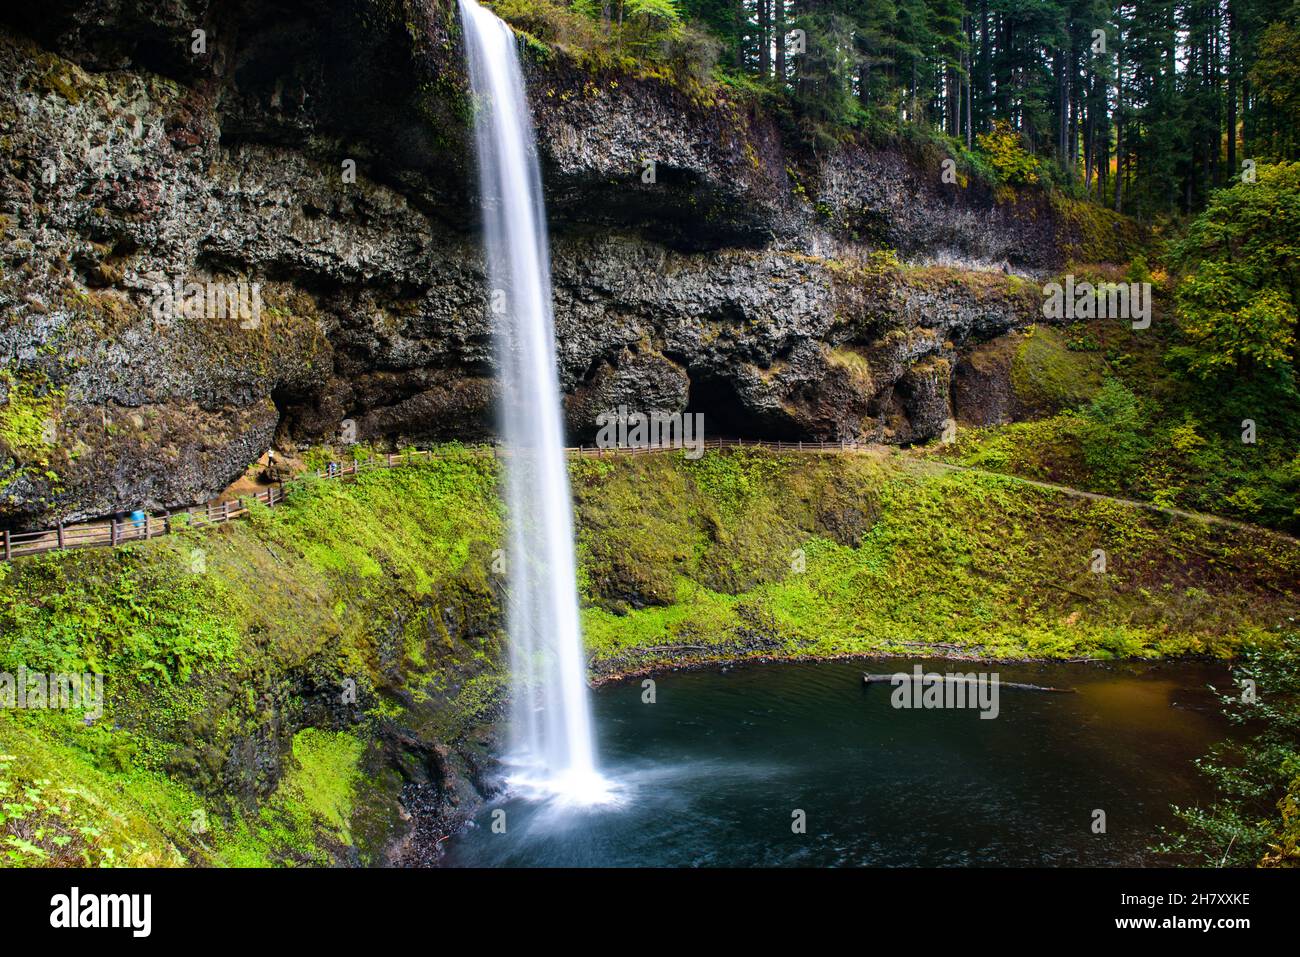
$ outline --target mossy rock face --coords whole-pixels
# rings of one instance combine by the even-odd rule
[[[869,395],[874,391],[871,365],[869,359],[860,352],[848,347],[840,347],[830,350],[828,357],[831,365],[845,371],[854,387],[861,393]]]
[[[1061,251],[1066,262],[1103,263],[1126,263],[1153,241],[1150,231],[1135,221],[1097,204],[1073,199],[1057,194],[1051,194],[1050,200],[1056,231],[1054,246]]]
[[[961,358],[955,370],[953,394],[956,417],[964,425],[984,426],[997,425],[1049,415],[1062,410],[1076,408],[1090,401],[1101,386],[1107,368],[1100,353],[1071,350],[1066,334],[1055,328],[1037,325],[1025,332],[1004,335],[974,348]]]
[[[1058,330],[1043,326],[1035,326],[1020,338],[1011,367],[1011,379],[1017,400],[1024,408],[1038,412],[1053,412],[1065,408],[1077,407],[1089,401],[1101,387],[1105,369],[1104,361],[1095,353],[1073,351],[1068,346],[1065,336]]]
[[[0,354],[16,374],[41,373],[62,391],[53,449],[0,450],[0,522],[32,530],[117,512],[198,505],[225,489],[268,449],[329,442],[350,422],[360,440],[395,445],[482,439],[493,429],[493,356],[473,189],[472,108],[455,0],[287,0],[268,18],[249,5],[177,0],[121,6],[75,0],[15,11],[0,31],[0,72],[16,81],[0,91],[1,144],[18,184],[0,231],[15,260],[0,281]],[[966,347],[1034,321],[1032,287],[1003,270],[1056,268],[1052,212],[1038,199],[1002,204],[984,188],[940,190],[935,154],[846,142],[819,156],[804,153],[781,118],[705,76],[682,86],[662,64],[643,73],[600,38],[591,58],[525,39],[524,56],[549,220],[559,369],[573,441],[588,442],[597,413],[624,402],[633,410],[702,410],[712,435],[908,443],[935,437],[948,417],[946,363]],[[264,308],[252,328],[229,316],[160,316],[157,287],[257,283]],[[627,567],[620,586],[632,604],[662,600],[672,589]],[[190,54],[193,28],[208,29],[208,54]],[[500,4],[497,13],[524,22],[529,4]],[[890,243],[910,259],[862,246],[867,238]],[[656,161],[654,182],[643,182],[645,158]]]

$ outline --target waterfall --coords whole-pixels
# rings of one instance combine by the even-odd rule
[[[573,518],[565,455],[552,309],[548,238],[533,131],[513,32],[506,24],[472,0],[459,0],[475,107],[476,147],[491,311],[494,319],[501,394],[501,428],[506,447],[508,627],[512,674],[512,759],[521,769],[514,782],[585,803],[600,800],[606,789],[597,769],[578,610]]]

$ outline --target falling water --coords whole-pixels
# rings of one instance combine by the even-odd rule
[[[508,576],[510,597],[507,614],[513,677],[513,755],[521,770],[516,782],[588,804],[606,796],[605,784],[597,772],[578,612],[572,509],[564,452],[551,297],[548,238],[532,126],[513,33],[507,25],[472,0],[459,0],[476,111],[475,129],[491,310],[494,314],[502,396],[502,432],[508,450],[506,476],[509,533]]]

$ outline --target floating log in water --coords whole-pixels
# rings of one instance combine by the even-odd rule
[[[997,684],[999,688],[1008,688],[1032,691],[1058,693],[1077,693],[1077,689],[1034,685],[1035,684],[1009,682],[998,679]],[[892,674],[863,674],[864,684],[885,683],[893,683],[900,675],[907,680],[915,680],[917,676],[904,672]],[[944,680],[959,681],[969,683],[976,683],[979,679],[971,676],[956,674],[945,674],[933,673]],[[930,674],[921,676],[922,680],[929,678]]]

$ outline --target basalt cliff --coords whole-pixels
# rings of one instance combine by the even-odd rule
[[[454,3],[350,0],[209,3],[204,0],[51,0],[0,15],[0,525],[23,529],[132,509],[182,507],[210,499],[272,445],[287,449],[340,439],[396,444],[489,437],[493,427],[493,358],[468,131],[471,112]],[[710,434],[906,443],[932,437],[980,401],[981,376],[961,374],[973,349],[1039,318],[1041,279],[1071,263],[1126,260],[1133,236],[1127,223],[1035,189],[997,189],[973,179],[944,183],[941,153],[910,143],[845,142],[831,151],[806,146],[760,109],[720,92],[702,95],[656,79],[594,71],[547,45],[522,40],[550,221],[560,368],[571,438],[590,441],[600,412],[613,407],[702,412]],[[257,309],[160,309],[160,290],[242,283],[258,292]]]

